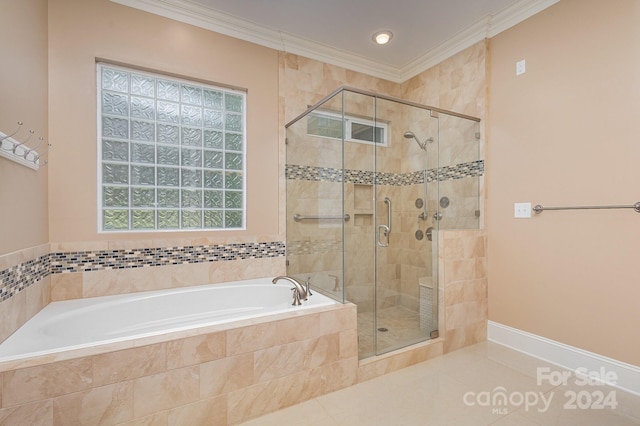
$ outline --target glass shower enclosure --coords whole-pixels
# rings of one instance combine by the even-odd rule
[[[438,232],[443,229],[479,228],[480,219],[480,177],[483,163],[479,160],[479,119],[352,88],[341,87],[286,125],[286,240],[287,274],[303,281],[310,280],[312,288],[342,302],[357,304],[359,355],[361,359],[384,353],[438,336],[440,294],[438,286]]]

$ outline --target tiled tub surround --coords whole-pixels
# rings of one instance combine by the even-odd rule
[[[173,265],[235,260],[284,256],[284,243],[278,242],[270,243],[234,244],[207,246],[194,246],[159,248],[150,248],[126,250],[115,250],[51,253],[50,256],[51,273],[78,272],[85,272],[109,269],[124,269],[144,267]]]
[[[188,286],[278,275],[284,270],[284,242],[261,242],[218,245],[191,245],[157,248],[67,251],[50,251],[49,244],[0,257],[0,293],[3,299],[0,303],[0,310],[3,320],[0,327],[0,342],[6,338],[52,300],[63,300]]]
[[[7,300],[41,280],[49,276],[51,271],[50,266],[50,255],[46,254],[35,258],[30,259],[0,271],[0,302]]]
[[[192,331],[141,339],[126,348],[115,344],[99,353],[91,352],[64,360],[41,359],[38,364],[15,369],[13,365],[0,365],[2,386],[0,423],[43,425],[145,424],[164,425],[203,424],[234,424],[350,385],[358,381],[356,306],[339,304],[332,307],[312,308],[303,313],[283,314],[200,329],[196,336]]]
[[[0,256],[0,291],[4,298],[0,303],[0,343],[51,301],[51,279],[48,263],[50,248],[48,243],[9,254]]]
[[[130,347],[113,346],[87,349],[82,353],[35,360],[29,365],[0,365],[1,402],[0,423],[15,424],[157,424],[161,425],[184,424],[186,417],[197,424],[204,418],[214,419],[215,424],[234,424],[286,406],[432,358],[482,339],[486,334],[486,279],[476,279],[484,269],[484,231],[445,231],[440,233],[440,299],[441,337],[386,354],[358,362],[356,306],[351,304],[316,309],[303,316],[274,315],[269,322],[252,320],[198,331],[199,335],[183,332],[135,341]],[[42,279],[3,303],[12,303],[30,295],[29,311],[34,314],[46,304],[48,280],[52,277],[89,277],[102,272],[121,273],[132,272],[145,273],[153,278],[174,267],[216,266],[234,265],[221,274],[236,275],[250,262],[263,269],[269,258],[170,266],[57,274]],[[452,256],[450,265],[445,259],[445,254]],[[467,320],[462,311],[473,313]]]

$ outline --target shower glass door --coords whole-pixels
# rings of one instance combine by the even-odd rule
[[[479,209],[477,176],[483,165],[472,159],[474,152],[477,160],[477,123],[467,124],[468,120],[412,103],[351,89],[340,89],[287,124],[286,144],[286,238],[287,274],[303,281],[310,280],[313,289],[342,302],[357,304],[359,358],[366,358],[437,337],[439,324],[438,231],[444,226],[477,226]]]
[[[344,211],[352,219],[344,225],[344,267],[345,299],[358,305],[359,357],[364,358],[380,354],[429,339],[437,328],[437,221],[434,217],[438,198],[435,174],[438,167],[438,118],[431,115],[430,111],[413,106],[358,93],[346,91],[342,95],[344,136],[343,152],[344,166]],[[404,137],[411,132],[412,137]]]
[[[388,100],[376,99],[376,121],[387,125],[388,132],[384,142],[376,144],[374,156],[375,168],[375,221],[376,225],[375,262],[375,322],[374,326],[375,354],[380,354],[429,339],[437,328],[437,253],[437,233],[438,221],[434,218],[438,187],[435,172],[438,167],[438,118],[431,115],[430,111]]]

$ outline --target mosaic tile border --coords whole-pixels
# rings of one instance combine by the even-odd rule
[[[46,277],[50,275],[50,266],[49,255],[45,255],[18,264],[4,270],[0,271],[0,302],[7,300],[16,294]]]
[[[342,249],[342,242],[338,240],[324,240],[322,241],[290,241],[287,246],[286,250],[289,255],[315,255],[321,253],[341,253]]]
[[[184,264],[190,264],[221,261],[241,260],[261,258],[278,257],[285,255],[285,242],[270,242],[268,243],[250,243],[204,246],[188,246],[123,250],[94,251],[55,253],[50,254],[51,273],[87,272],[100,270],[123,269]]]
[[[295,180],[340,182],[344,181],[348,183],[359,184],[371,184],[375,183],[383,185],[398,186],[404,186],[424,183],[425,177],[424,171],[419,171],[408,173],[388,173],[348,169],[344,169],[344,179],[342,169],[324,167],[306,166],[287,164],[285,170],[285,179]],[[473,177],[478,177],[484,175],[484,160],[477,161],[427,170],[426,177],[427,182],[452,180]]]
[[[279,257],[285,257],[285,242],[266,242],[264,243],[247,243],[204,246],[180,246],[164,248],[157,248],[120,250],[65,252],[52,253],[29,260],[0,271],[0,302],[7,300],[38,281],[52,274],[86,272],[92,271],[137,268],[183,264]]]

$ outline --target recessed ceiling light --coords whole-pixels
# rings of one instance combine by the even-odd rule
[[[383,30],[375,33],[372,38],[377,44],[383,45],[387,43],[392,39],[393,35],[392,31],[387,30]]]

